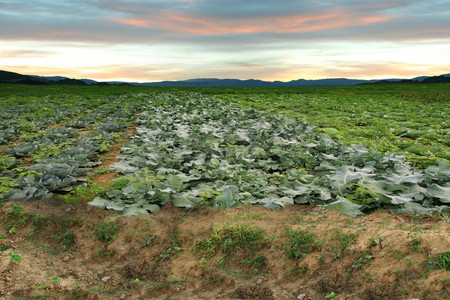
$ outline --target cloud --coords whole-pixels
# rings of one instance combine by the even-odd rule
[[[242,34],[267,33],[298,33],[329,30],[333,30],[344,27],[357,26],[387,21],[396,17],[394,16],[358,16],[349,11],[336,11],[334,12],[325,12],[321,14],[292,14],[280,16],[264,17],[255,17],[243,19],[216,19],[208,17],[191,16],[183,14],[176,14],[170,13],[147,19],[131,19],[127,18],[111,19],[114,21],[123,24],[139,27],[156,29],[185,34],[200,35],[219,35]]]
[[[242,35],[250,44],[264,44],[274,41],[348,39],[423,39],[445,34],[450,26],[450,15],[447,9],[443,9],[443,2],[437,1],[435,6],[426,6],[435,13],[420,11],[409,1],[297,1],[289,0],[282,3],[278,1],[239,1],[235,0],[211,1],[90,1],[46,1],[40,0],[24,4],[19,1],[12,1],[0,8],[0,26],[5,29],[0,32],[0,38],[10,40],[70,41],[96,43],[164,43],[181,44],[185,43],[216,44],[222,39],[224,44],[232,42],[243,43]],[[409,9],[415,13],[408,14]]]
[[[381,61],[383,62],[369,63],[341,63],[343,62],[334,63],[332,67],[324,67],[317,70],[317,75],[325,77],[335,77],[342,78],[340,77],[353,78],[360,78],[362,74],[370,74],[370,76],[363,76],[368,79],[387,78],[411,78],[417,76],[418,74],[423,75],[439,75],[443,73],[443,70],[450,70],[450,64],[437,66],[425,64],[409,63],[402,63],[395,61]]]
[[[54,53],[54,51],[31,50],[25,49],[12,49],[10,50],[0,50],[0,57],[6,58],[27,57],[44,57],[50,55]]]
[[[447,0],[412,1],[408,0],[388,0],[371,1],[349,0],[263,0],[145,0],[62,0],[58,1],[44,0],[27,1],[0,0],[0,65],[27,68],[35,73],[70,74],[74,77],[91,77],[101,79],[133,78],[137,80],[155,80],[186,79],[196,77],[214,77],[259,78],[268,80],[344,76],[364,77],[392,73],[405,74],[437,71],[439,67],[446,68],[450,64],[449,59],[450,39],[450,8]],[[61,68],[52,69],[52,64]]]

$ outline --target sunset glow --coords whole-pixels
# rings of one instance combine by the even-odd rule
[[[438,75],[450,72],[450,12],[448,1],[354,1],[350,0],[330,1],[241,1],[237,0],[219,1],[194,0],[190,1],[160,0],[149,1],[129,0],[105,1],[45,1],[0,1],[0,69],[25,74],[48,76],[60,75],[75,78],[89,78],[97,80],[149,81],[178,80],[197,78],[225,78],[275,80],[315,79],[339,77],[356,78],[410,78],[423,75]]]

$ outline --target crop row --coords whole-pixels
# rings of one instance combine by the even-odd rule
[[[140,107],[139,96],[109,98],[103,105],[87,105],[90,109],[64,124],[43,130],[28,132],[21,135],[21,140],[3,150],[3,154],[0,158],[0,199],[24,200],[43,197],[53,192],[68,191],[81,180],[80,176],[85,174],[101,163],[97,161],[99,157],[99,153],[107,150],[109,145],[114,142],[117,132],[123,130],[134,117],[135,113]],[[69,107],[73,108],[66,116],[72,116],[75,111],[79,111],[86,103],[87,99],[74,103],[72,99],[59,99],[60,107]],[[55,121],[60,121],[60,110],[54,110],[52,115],[49,119]],[[93,127],[95,130],[82,132],[81,130]],[[45,125],[41,124],[38,128],[49,126],[47,122]],[[96,103],[105,102],[106,98]],[[73,129],[70,125],[79,129]],[[42,112],[43,108],[38,110]]]
[[[450,162],[450,126],[449,122],[450,110],[448,102],[439,102],[425,103],[402,98],[384,95],[354,95],[350,93],[346,93],[331,95],[314,95],[267,93],[237,94],[217,94],[218,98],[224,101],[274,113],[281,113],[293,118],[298,117],[315,126],[337,139],[349,144],[356,143],[362,143],[383,153],[393,153],[406,155],[411,162],[424,169],[440,160]]]
[[[90,204],[94,206],[122,211],[126,214],[144,214],[156,210],[170,199],[176,206],[187,207],[206,205],[226,208],[244,203],[261,205],[270,208],[278,208],[296,203],[308,203],[338,209],[349,215],[356,215],[384,207],[397,212],[423,213],[449,211],[450,197],[450,167],[444,160],[422,172],[414,168],[401,156],[387,155],[360,145],[347,145],[324,134],[320,134],[319,129],[300,120],[265,113],[232,105],[198,94],[161,94],[151,94],[138,117],[137,135],[122,149],[121,161],[112,165],[112,169],[123,174],[122,187],[108,191],[103,197],[97,197]]]

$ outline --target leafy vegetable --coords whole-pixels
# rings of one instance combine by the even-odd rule
[[[129,178],[129,185],[119,191],[112,191],[106,195],[115,203],[119,201],[136,208],[140,214],[147,204],[162,205],[170,198],[176,206],[189,207],[205,204],[225,208],[232,207],[245,202],[275,209],[296,203],[309,203],[339,210],[346,214],[354,216],[380,208],[393,209],[408,209],[420,207],[438,206],[449,201],[447,186],[437,184],[448,183],[448,165],[444,162],[421,173],[410,166],[403,157],[391,154],[386,156],[360,145],[344,145],[326,135],[321,134],[318,129],[299,120],[293,120],[280,115],[273,115],[233,106],[199,94],[153,94],[137,119],[139,125],[136,136],[122,150],[121,161],[111,167]],[[148,182],[140,171],[149,173],[157,181]],[[341,134],[331,128],[325,128],[330,135]],[[205,194],[206,190],[217,191],[217,194]]]

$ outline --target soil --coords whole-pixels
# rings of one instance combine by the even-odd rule
[[[110,149],[106,155],[104,155],[104,159],[102,163],[102,167],[110,167],[114,163],[120,160],[116,157],[121,153],[120,149],[124,144],[130,141],[130,138],[124,138],[124,139],[110,146]],[[112,173],[103,174],[93,178],[93,182],[97,183],[101,185],[107,185],[110,181],[118,176],[118,173],[114,172],[110,172]],[[137,126],[133,126],[132,128],[127,131],[126,136],[130,136],[135,134]]]
[[[168,204],[156,213],[142,217],[126,217],[88,206],[84,203],[69,205],[56,196],[50,199],[17,203],[5,203],[0,211],[0,233],[6,235],[0,242],[8,246],[0,258],[0,296],[6,299],[27,299],[31,297],[57,299],[324,299],[327,295],[332,299],[448,299],[450,288],[448,271],[426,268],[429,261],[426,256],[446,252],[450,247],[450,223],[446,216],[396,216],[382,210],[361,218],[351,218],[336,211],[305,205],[294,205],[281,210],[270,210],[259,207],[240,207],[226,210],[206,207],[187,210]],[[265,261],[263,268],[258,271],[249,268],[242,259],[246,249],[236,248],[226,264],[220,263],[221,251],[203,260],[194,246],[197,240],[208,238],[213,228],[232,224],[248,224],[263,231],[269,242],[259,250]],[[314,233],[319,245],[302,259],[288,259],[284,250],[286,243],[285,233],[287,228]],[[336,253],[339,248],[336,238],[339,232],[356,234],[356,238],[336,259]],[[99,239],[102,223],[117,225],[118,233],[109,240]],[[16,253],[21,256],[21,262],[15,262],[11,256]],[[11,204],[19,204],[24,210],[18,213]],[[421,238],[421,243],[413,243],[414,238]]]

